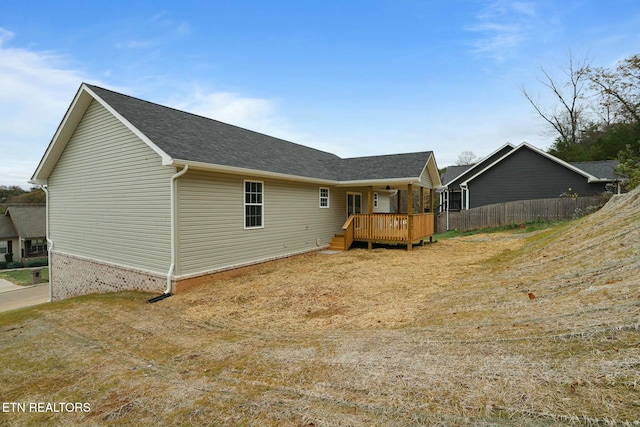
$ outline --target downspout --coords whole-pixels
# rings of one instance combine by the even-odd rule
[[[45,193],[46,198],[45,199],[45,236],[47,243],[48,260],[49,280],[49,302],[53,302],[52,288],[53,278],[53,274],[51,266],[52,253],[54,246],[54,242],[50,239],[49,222],[49,196],[48,185],[40,185],[40,187]]]
[[[464,184],[460,184],[461,189],[462,188],[465,204],[465,209],[468,210],[469,208],[469,190],[467,185],[466,183]]]
[[[448,187],[447,187],[445,192],[442,193],[445,195],[446,217],[446,231],[449,231],[449,221],[450,201],[450,193]]]
[[[172,277],[174,272],[176,260],[176,208],[175,197],[176,199],[176,179],[188,172],[188,165],[185,165],[183,169],[175,174],[171,177],[170,200],[170,211],[171,245],[170,249],[171,255],[171,261],[168,273],[167,274],[167,286],[164,292],[164,295],[171,296],[172,286]]]

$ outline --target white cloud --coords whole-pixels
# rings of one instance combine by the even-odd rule
[[[274,113],[275,107],[273,102],[265,99],[244,97],[235,93],[229,92],[211,92],[203,91],[200,87],[195,87],[191,92],[182,95],[171,102],[174,107],[189,112],[240,126],[255,126],[255,122],[264,123],[270,123],[270,118]]]
[[[204,89],[198,85],[191,85],[187,89],[165,101],[160,102],[172,107],[223,122],[287,140],[297,142],[303,136],[293,131],[289,121],[278,111],[278,102],[270,99],[243,96],[237,93],[222,91],[212,91]]]
[[[53,52],[41,52],[7,46],[15,35],[8,30],[0,27],[0,151],[1,155],[0,170],[0,185],[15,185],[28,186],[27,181],[31,176],[78,87],[85,78],[83,73],[70,67],[68,60]]]
[[[477,33],[481,36],[474,44],[475,52],[487,55],[499,61],[504,61],[509,53],[514,49],[520,46],[534,35],[537,27],[538,11],[538,5],[534,2],[514,2],[506,0],[494,0],[484,7],[476,17],[477,22],[467,27],[468,31]]]

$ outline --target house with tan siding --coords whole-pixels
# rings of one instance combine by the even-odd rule
[[[4,214],[0,214],[0,263],[10,259],[14,262],[21,262],[28,259],[47,255],[45,236],[46,232],[45,218],[46,210],[44,206],[36,205],[33,206],[27,205],[21,206],[9,206],[6,210]]]
[[[432,151],[344,159],[335,155],[88,84],[82,84],[45,152],[30,181],[46,190],[51,293],[54,300],[83,294],[123,290],[148,290],[170,294],[188,283],[219,272],[321,249],[347,250],[354,241],[397,243],[409,248],[433,236],[433,191],[441,185],[436,162]],[[419,199],[420,212],[395,212],[389,198],[400,189]]]

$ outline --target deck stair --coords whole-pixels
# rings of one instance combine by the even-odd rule
[[[343,232],[335,234],[333,238],[329,244],[329,250],[342,251],[346,250],[345,249],[345,237]]]

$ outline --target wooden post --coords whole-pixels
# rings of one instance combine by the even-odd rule
[[[408,252],[412,250],[412,242],[413,220],[413,195],[412,184],[408,184],[408,202],[407,206],[408,218],[408,229],[407,248]]]
[[[369,234],[371,235],[373,224],[372,218],[371,215],[373,215],[373,187],[369,185],[368,190],[368,211],[369,217],[367,223],[368,221],[369,229]],[[368,242],[368,250],[372,250],[372,243],[373,243],[371,239],[369,239]]]
[[[434,189],[430,187],[429,192],[429,212],[431,213],[433,221],[433,229],[435,233],[435,225],[436,217],[434,211]],[[430,244],[431,243],[433,243],[433,232],[429,237]]]

